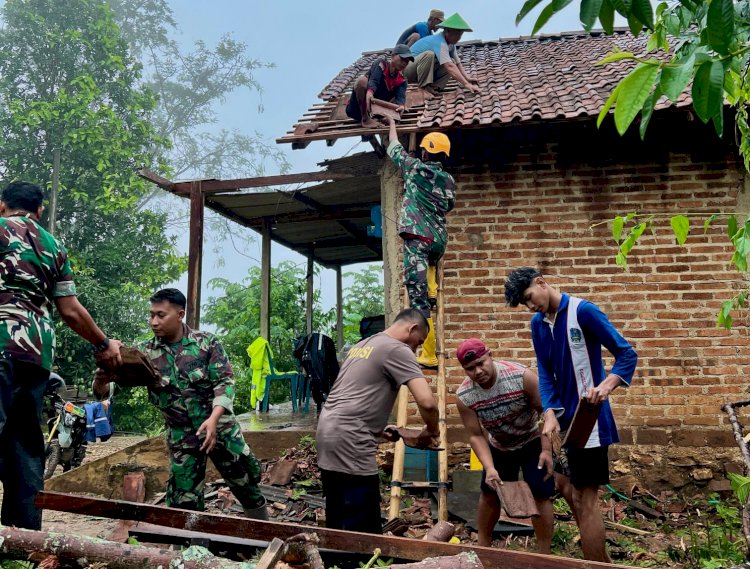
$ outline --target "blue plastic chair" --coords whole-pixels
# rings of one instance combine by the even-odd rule
[[[291,384],[291,396],[293,411],[297,412],[297,400],[300,383],[304,383],[300,372],[277,372],[268,344],[266,346],[266,356],[268,357],[269,367],[272,372],[266,375],[266,383],[264,395],[261,406],[262,411],[267,412],[269,408],[269,402],[271,382],[275,380],[284,380],[289,379]]]

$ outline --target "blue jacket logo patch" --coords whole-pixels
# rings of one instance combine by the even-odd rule
[[[580,344],[583,340],[582,331],[577,328],[571,328],[569,332],[570,341],[574,344]]]

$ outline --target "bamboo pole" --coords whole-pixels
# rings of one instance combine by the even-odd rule
[[[391,479],[391,493],[388,519],[390,520],[398,517],[400,512],[401,498],[401,482],[403,482],[405,451],[405,446],[403,440],[401,439],[395,443],[393,468]],[[396,407],[397,405],[396,425],[400,428],[406,427],[408,418],[408,408],[409,394],[407,386],[401,386],[399,392]],[[404,308],[409,308],[409,303],[408,293],[404,287],[402,294]]]
[[[438,453],[438,472],[440,485],[438,491],[438,521],[448,521],[447,489],[448,479],[448,449],[446,415],[446,400],[447,396],[446,389],[445,366],[444,310],[443,287],[444,265],[443,258],[438,261],[436,275],[438,288],[437,293],[437,305],[435,329],[436,349],[438,361],[437,380],[437,397],[439,413],[439,425],[440,447],[444,449]]]

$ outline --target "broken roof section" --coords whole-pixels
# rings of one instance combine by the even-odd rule
[[[644,36],[636,38],[627,30],[617,30],[611,37],[599,32],[571,32],[554,35],[485,41],[471,41],[458,44],[458,54],[467,72],[478,79],[481,90],[477,95],[462,89],[452,79],[443,95],[425,101],[421,90],[411,85],[407,92],[407,111],[403,113],[399,128],[400,133],[472,127],[491,127],[537,121],[563,120],[597,115],[614,87],[633,68],[633,61],[622,61],[600,66],[595,64],[616,49],[641,54],[646,53],[646,40]],[[291,143],[294,148],[303,148],[313,140],[326,140],[330,146],[338,138],[373,134],[373,129],[365,129],[345,115],[345,109],[354,81],[369,70],[372,63],[387,51],[365,52],[355,63],[340,72],[318,95],[325,102],[314,105],[287,134],[278,139],[277,143]],[[663,97],[657,105],[657,109],[688,106],[691,100],[686,91],[675,104]]]

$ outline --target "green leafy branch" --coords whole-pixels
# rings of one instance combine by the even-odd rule
[[[618,215],[614,219],[594,224],[590,228],[611,223],[612,237],[619,247],[615,260],[617,265],[628,270],[628,257],[646,229],[650,229],[653,234],[655,222],[665,219],[653,214],[643,215],[632,212],[622,216]],[[713,223],[720,218],[726,218],[728,238],[735,248],[729,263],[741,273],[748,272],[748,255],[750,255],[750,217],[740,226],[735,213],[712,213],[703,220],[703,234],[707,232]],[[750,291],[750,285],[730,299],[723,302],[717,316],[717,326],[730,329],[733,321],[732,313],[746,307]],[[668,217],[669,223],[678,246],[684,246],[690,233],[691,217],[702,217],[707,214],[686,212]],[[632,222],[633,226],[627,226]]]
[[[740,142],[740,152],[744,159],[746,168],[750,169],[750,128],[746,107],[750,99],[750,88],[747,83],[750,28],[750,0],[683,0],[659,3],[654,10],[649,0],[580,0],[580,19],[585,31],[591,31],[598,20],[605,32],[610,35],[614,33],[614,13],[627,19],[630,30],[636,37],[645,31],[648,38],[646,52],[654,57],[640,56],[628,51],[615,51],[599,63],[608,64],[630,61],[636,64],[614,89],[600,112],[597,122],[600,126],[613,107],[615,127],[622,136],[640,113],[640,137],[644,137],[656,104],[664,98],[677,103],[693,81],[690,91],[694,113],[705,123],[712,122],[718,135],[722,136],[724,128],[724,110],[727,103],[735,109]],[[556,14],[571,4],[571,0],[548,0],[533,26],[534,35]],[[527,0],[517,16],[517,24],[543,1]]]

